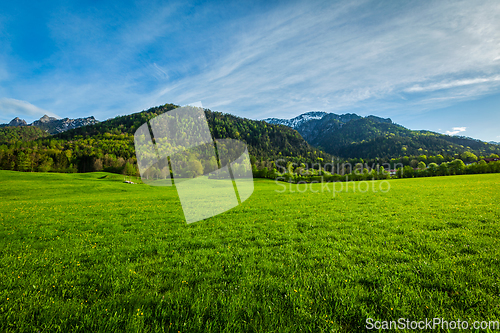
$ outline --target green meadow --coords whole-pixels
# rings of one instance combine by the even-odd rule
[[[369,191],[360,192],[357,184],[334,195],[321,185],[290,185],[256,178],[253,196],[234,209],[200,222],[186,224],[175,188],[123,183],[123,176],[105,173],[65,174],[0,171],[0,332],[365,332],[366,319],[384,320],[442,318],[449,320],[500,320],[500,174],[490,174],[390,180],[381,189],[380,182],[368,183]]]

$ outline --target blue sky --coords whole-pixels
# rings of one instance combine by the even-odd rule
[[[0,122],[7,122],[18,115],[30,122],[45,114],[74,118],[93,115],[100,120],[135,112],[166,103],[185,104],[201,101],[204,107],[253,119],[272,117],[290,118],[309,111],[320,111],[389,117],[395,122],[412,129],[427,129],[443,133],[457,134],[500,142],[500,2],[496,1],[353,1],[224,1],[169,2],[89,1],[47,1],[1,2],[0,7]]]

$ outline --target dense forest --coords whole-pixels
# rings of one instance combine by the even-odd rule
[[[80,172],[105,171],[137,175],[137,163],[134,147],[134,133],[143,124],[153,118],[178,107],[172,104],[167,104],[130,115],[117,117],[100,123],[74,129],[52,136],[32,126],[14,127],[2,127],[2,140],[0,144],[0,168],[8,170],[29,171]],[[330,155],[312,147],[293,129],[238,117],[226,114],[204,110],[213,138],[228,138],[237,139],[247,143],[252,164],[260,168],[267,166],[275,159],[282,158],[299,163],[311,163],[320,159],[332,159]]]
[[[371,116],[365,118],[352,114],[348,114],[340,116],[335,114],[328,114],[320,119],[314,119],[301,123],[296,129],[308,143],[328,153],[345,159],[352,158],[375,159],[388,159],[397,157],[427,155],[449,155],[453,156],[468,151],[480,156],[486,156],[500,153],[500,146],[465,137],[450,136],[428,131],[418,131],[410,130],[387,119]]]
[[[350,145],[336,149],[337,155],[354,158],[382,158],[384,159],[396,157],[428,155],[448,155],[452,156],[464,153],[468,151],[479,156],[486,156],[500,153],[500,146],[487,143],[469,138],[461,137],[452,137],[424,131],[413,131],[412,135],[406,136],[396,135],[391,133],[368,140],[353,143]]]
[[[333,166],[340,163],[353,166],[361,164],[370,172],[378,165],[388,169],[406,168],[408,174],[424,165],[444,165],[459,160],[466,164],[469,171],[486,158],[498,157],[500,146],[464,137],[450,137],[427,131],[411,131],[386,119],[374,117],[363,118],[352,114],[339,117],[326,116],[321,124],[316,120],[304,123],[302,130],[305,137],[314,142],[321,143],[322,147],[314,148],[295,130],[290,127],[242,118],[205,109],[205,114],[213,138],[241,140],[247,144],[254,174],[258,177],[273,177],[287,173],[299,175],[305,169],[313,176],[318,176],[317,172],[327,172],[331,175],[347,173]],[[134,144],[134,132],[146,122],[177,107],[171,103],[129,115],[116,117],[103,122],[70,130],[53,136],[34,126],[0,127],[0,168],[7,170],[53,172],[78,172],[105,171],[137,176],[138,170]],[[318,127],[329,126],[330,134],[322,136],[317,134]],[[337,153],[335,157],[322,151],[325,145]],[[290,172],[280,171],[282,164],[293,166]]]
[[[498,155],[493,154],[486,158],[478,159],[473,153],[467,152],[453,157],[448,154],[446,160],[442,155],[428,157],[424,155],[411,159],[406,156],[399,159],[392,159],[386,162],[373,160],[369,163],[359,159],[344,161],[339,160],[330,162],[309,164],[303,163],[299,164],[283,160],[277,160],[271,169],[265,168],[254,168],[253,172],[256,177],[274,179],[295,183],[351,181],[374,180],[393,178],[403,178],[424,177],[489,173],[500,173],[500,160]]]
[[[37,127],[29,126],[10,127],[0,127],[0,145],[13,145],[18,142],[27,141],[31,141],[39,138],[48,137],[49,135],[47,132]]]

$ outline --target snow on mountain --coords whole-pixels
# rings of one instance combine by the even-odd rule
[[[3,126],[34,126],[40,128],[44,130],[50,134],[56,134],[72,129],[84,126],[91,125],[95,124],[99,122],[93,116],[84,118],[72,119],[67,118],[59,119],[45,115],[39,119],[28,125],[25,120],[20,119],[17,117],[8,124],[0,125]]]
[[[329,113],[318,111],[312,111],[300,115],[291,119],[268,118],[263,120],[271,124],[278,124],[287,126],[296,129],[302,124],[308,121],[316,119],[321,119]]]

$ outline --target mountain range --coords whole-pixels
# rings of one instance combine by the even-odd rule
[[[140,112],[82,126],[50,135],[39,127],[55,121],[43,116],[44,121],[35,122],[30,126],[3,126],[0,130],[0,169],[26,171],[85,172],[94,171],[124,172],[135,174],[131,169],[136,168],[137,162],[135,157],[134,136],[135,131],[146,122],[177,107],[171,103]],[[237,139],[246,142],[253,166],[263,169],[271,169],[275,160],[282,158],[292,162],[310,164],[319,160],[330,160],[334,157],[308,144],[295,129],[279,125],[272,125],[266,122],[247,119],[205,109],[205,114],[213,137]],[[23,123],[17,119],[14,123]]]
[[[391,119],[374,116],[363,117],[352,113],[340,115],[318,111],[306,113],[292,119],[269,118],[264,121],[252,120],[206,109],[205,114],[213,137],[238,139],[246,143],[254,166],[260,170],[266,168],[270,170],[274,167],[272,162],[281,158],[298,164],[305,163],[310,165],[319,161],[330,161],[335,157],[351,162],[388,161],[397,160],[407,164],[418,157],[442,155],[447,162],[468,152],[480,157],[486,157],[492,154],[500,154],[500,145],[488,143],[470,138],[445,135],[428,131],[414,131],[394,123]],[[75,119],[57,119],[45,116],[29,125],[21,119],[15,118],[10,123],[0,126],[0,169],[27,171],[87,172],[92,171],[129,172],[131,168],[136,168],[134,133],[145,122],[178,106],[171,104],[166,104],[143,111],[98,122],[94,117]]]
[[[211,133],[214,138],[229,138],[241,140],[247,143],[250,154],[259,159],[272,160],[281,156],[304,160],[313,160],[318,157],[325,158],[331,158],[331,156],[322,152],[308,144],[297,131],[287,127],[269,124],[263,121],[252,120],[206,109],[205,113]],[[99,138],[108,134],[123,135],[130,139],[133,147],[133,136],[137,128],[150,119],[178,107],[172,104],[166,104],[161,106],[151,108],[147,110],[129,115],[117,117],[97,124],[81,127],[55,135],[52,137],[69,141],[79,137],[84,138]]]
[[[392,122],[391,118],[383,118],[372,115],[365,117],[350,113],[341,115],[315,111],[302,114],[292,119],[267,118],[263,120],[269,123],[287,126],[297,130],[308,143],[332,155],[344,158],[361,158],[365,159],[384,158],[391,158],[411,155],[415,156],[424,155],[453,155],[462,153],[469,150],[479,156],[499,152],[500,146],[471,138],[458,136],[451,136],[424,130],[418,131],[408,129]]]
[[[68,130],[74,129],[79,127],[91,125],[99,123],[93,116],[88,117],[84,118],[70,119],[71,118],[58,119],[54,117],[49,117],[48,115],[44,115],[44,116],[30,124],[29,124],[23,119],[17,117],[7,124],[1,124],[0,127],[6,127],[33,126],[41,129],[51,135],[60,133],[64,132]]]

